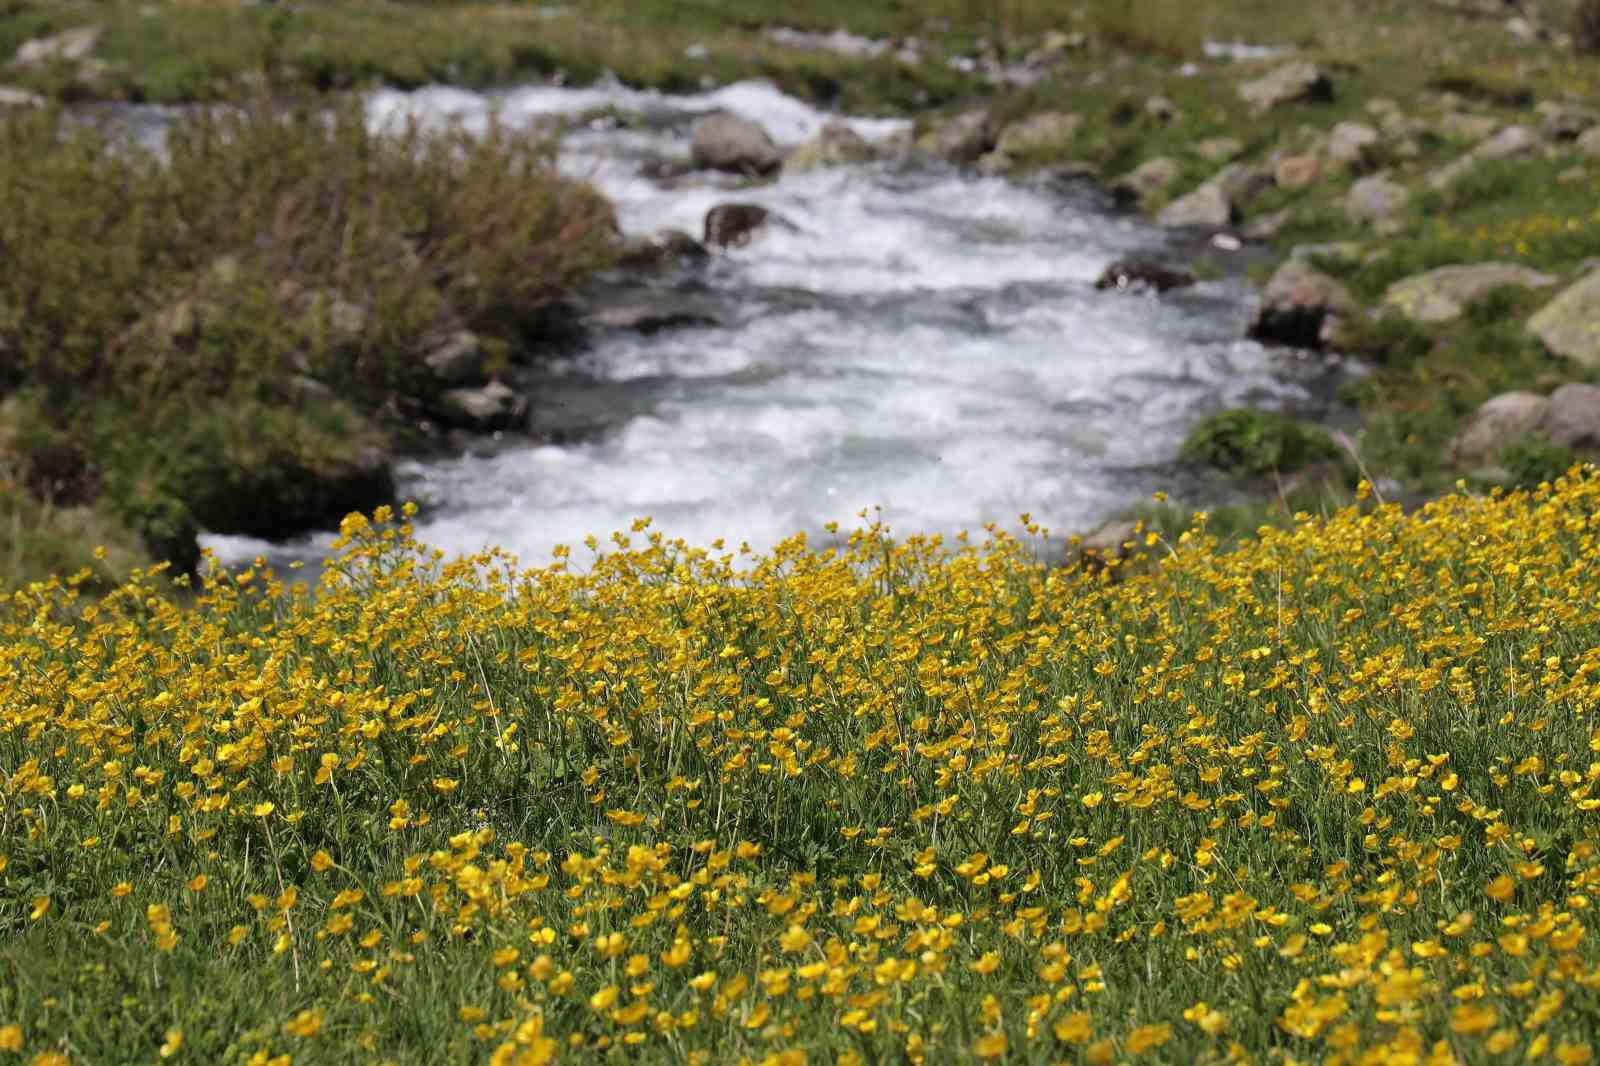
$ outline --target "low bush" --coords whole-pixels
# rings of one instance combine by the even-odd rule
[[[1337,458],[1340,452],[1336,444],[1323,432],[1273,412],[1242,408],[1226,410],[1208,418],[1191,431],[1182,448],[1181,457],[1187,461],[1212,467],[1233,474],[1258,474],[1293,471],[1316,461]]]
[[[295,497],[299,472],[347,469],[352,440],[381,444],[381,429],[425,414],[448,381],[424,360],[440,339],[471,330],[493,354],[465,371],[481,380],[506,359],[528,354],[564,293],[585,274],[612,261],[618,244],[612,209],[597,192],[556,174],[547,140],[494,123],[481,135],[415,125],[374,131],[359,105],[280,106],[264,96],[230,107],[191,112],[167,129],[159,150],[48,111],[0,123],[0,352],[8,353],[9,372],[0,387],[26,393],[33,423],[53,428],[15,453],[28,459],[18,479],[38,497],[104,493],[155,549],[192,558],[192,528],[213,522],[221,487],[278,485]],[[250,425],[224,435],[252,447],[213,449],[211,466],[143,462],[147,456],[181,454],[209,411],[255,412]],[[318,497],[314,486],[309,499],[257,498],[264,513],[330,519],[377,502],[370,494]],[[318,395],[340,398],[340,433],[310,433],[297,412]],[[240,532],[282,533],[269,522]],[[268,466],[246,470],[247,452]]]

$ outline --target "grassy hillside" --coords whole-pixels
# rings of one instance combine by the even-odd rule
[[[13,596],[0,631],[0,1046],[38,1061],[359,1062],[942,1062],[1487,1061],[1505,1056],[1590,1062],[1600,960],[1589,912],[1600,869],[1593,812],[1600,773],[1600,477],[1591,469],[1507,498],[1452,495],[1411,516],[1366,503],[1221,554],[1202,529],[1151,543],[1125,574],[1044,568],[1021,541],[993,531],[983,547],[864,530],[834,543],[706,555],[661,540],[642,520],[631,534],[530,572],[495,553],[449,565],[417,548],[388,514],[346,520],[343,557],[313,597],[260,570],[210,578],[182,610],[150,573],[94,605],[59,583]]]

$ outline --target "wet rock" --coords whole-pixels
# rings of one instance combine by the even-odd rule
[[[13,64],[18,67],[36,67],[59,61],[76,62],[88,57],[98,42],[103,29],[97,25],[89,25],[68,30],[49,37],[30,40],[21,45],[15,53]]]
[[[1133,170],[1115,180],[1110,187],[1111,194],[1120,202],[1133,204],[1142,207],[1147,205],[1153,198],[1166,191],[1181,176],[1181,168],[1177,161],[1168,157],[1155,157],[1141,164]]]
[[[704,262],[710,254],[704,245],[683,231],[667,229],[647,238],[636,238],[626,243],[618,264],[626,269],[643,270],[662,270],[679,264]]]
[[[1234,216],[1233,204],[1225,191],[1214,182],[1207,182],[1169,204],[1158,213],[1155,220],[1157,224],[1167,227],[1203,226],[1218,227],[1230,224]]]
[[[1562,385],[1550,395],[1548,408],[1540,428],[1551,442],[1581,451],[1600,451],[1600,386],[1578,383]]]
[[[980,109],[965,112],[948,119],[916,139],[915,146],[919,152],[953,163],[968,164],[975,162],[996,146],[994,124],[988,112]]]
[[[1321,69],[1308,61],[1295,61],[1285,65],[1260,78],[1242,83],[1239,87],[1239,95],[1259,113],[1284,104],[1306,101],[1328,101],[1333,99],[1334,93],[1332,83]]]
[[[1195,276],[1187,271],[1170,268],[1149,260],[1139,259],[1123,259],[1110,264],[1095,283],[1096,289],[1139,290],[1152,289],[1158,293],[1195,284]]]
[[[709,210],[704,221],[704,242],[708,247],[729,248],[739,248],[747,246],[754,238],[758,231],[767,225],[773,216],[767,208],[747,203],[731,203],[716,206]]]
[[[455,426],[481,432],[517,428],[526,417],[528,406],[526,396],[497,380],[475,388],[459,388],[446,391],[441,397],[438,413],[443,421]]]
[[[1248,331],[1250,337],[1263,341],[1309,348],[1319,347],[1323,343],[1322,334],[1324,325],[1329,316],[1353,315],[1358,307],[1347,288],[1340,282],[1315,268],[1303,259],[1292,256],[1273,273],[1263,292],[1261,305]]]
[[[1297,155],[1286,157],[1278,161],[1274,171],[1274,181],[1280,188],[1291,189],[1305,188],[1315,183],[1322,176],[1322,163],[1315,155]]]
[[[1350,189],[1345,201],[1346,216],[1355,224],[1369,226],[1381,234],[1391,234],[1403,228],[1404,215],[1411,199],[1407,189],[1380,173],[1358,180]]]
[[[1572,360],[1586,367],[1600,368],[1600,269],[1590,273],[1563,291],[1529,319],[1527,326],[1552,353]]]
[[[1330,132],[1323,155],[1331,166],[1350,171],[1361,171],[1370,168],[1380,139],[1378,132],[1366,124],[1346,121],[1338,123]]]
[[[846,123],[835,120],[826,124],[818,134],[795,149],[784,163],[786,170],[801,171],[826,166],[857,164],[869,162],[879,157],[878,150]]]
[[[717,325],[720,321],[709,310],[691,301],[687,301],[668,293],[631,303],[624,303],[605,306],[590,313],[588,320],[591,325],[599,328],[651,334],[669,329]]]
[[[1244,152],[1244,144],[1236,138],[1224,136],[1200,141],[1191,148],[1200,157],[1214,163],[1227,163],[1232,161]]]
[[[1556,284],[1557,278],[1516,264],[1500,263],[1481,263],[1443,267],[1396,281],[1386,290],[1383,302],[1416,322],[1433,323],[1453,320],[1463,313],[1467,305],[1497,288],[1508,286],[1536,288]]]
[[[754,122],[727,111],[715,111],[701,118],[694,124],[691,148],[691,160],[697,168],[760,176],[771,174],[781,166],[782,157],[776,145],[764,129]]]
[[[1526,391],[1516,391],[1498,395],[1483,404],[1469,419],[1465,427],[1447,444],[1447,453],[1457,461],[1476,461],[1495,457],[1508,444],[1518,439],[1540,431],[1550,408],[1550,398]]]
[[[1074,113],[1052,111],[1039,113],[1009,124],[1000,133],[995,148],[997,152],[1010,157],[1023,156],[1062,147],[1070,143],[1083,123],[1082,116]]]

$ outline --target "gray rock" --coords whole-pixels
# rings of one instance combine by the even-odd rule
[[[1218,227],[1227,225],[1233,220],[1234,208],[1226,192],[1216,182],[1206,182],[1187,194],[1171,202],[1157,214],[1155,221],[1165,227],[1202,226]]]
[[[1600,127],[1594,127],[1580,134],[1576,140],[1575,145],[1579,152],[1586,156],[1593,157],[1600,157]]]
[[[1558,278],[1515,264],[1490,262],[1443,267],[1396,281],[1385,291],[1384,302],[1414,321],[1426,323],[1449,321],[1460,316],[1467,305],[1497,288],[1508,286],[1535,288],[1555,284]]]
[[[1512,125],[1506,127],[1474,148],[1472,154],[1477,159],[1487,161],[1533,158],[1543,153],[1545,141],[1536,130],[1523,125]]]
[[[1508,444],[1518,439],[1540,431],[1550,408],[1550,398],[1526,391],[1515,391],[1496,396],[1486,402],[1471,416],[1466,425],[1447,445],[1447,453],[1459,462],[1494,458]]]
[[[1196,277],[1187,271],[1170,268],[1149,260],[1139,259],[1123,259],[1110,264],[1097,280],[1095,287],[1099,290],[1139,290],[1152,289],[1159,293],[1172,289],[1187,287],[1195,283]]]
[[[697,168],[760,176],[772,173],[781,166],[782,156],[771,137],[756,123],[727,111],[715,111],[699,119],[694,125],[690,159]]]
[[[528,408],[527,397],[497,380],[476,388],[459,388],[446,391],[441,398],[441,416],[452,424],[481,431],[514,428],[525,418]]]
[[[1474,169],[1478,164],[1477,158],[1469,153],[1431,171],[1424,180],[1432,190],[1441,191],[1452,185]]]
[[[1257,111],[1265,111],[1283,104],[1304,101],[1329,101],[1334,95],[1332,83],[1318,67],[1307,61],[1295,61],[1280,67],[1263,77],[1242,83],[1239,87],[1239,95]]]
[[[1035,114],[1007,125],[999,135],[995,150],[1003,155],[1014,157],[1063,146],[1072,141],[1083,122],[1082,116],[1074,113],[1050,111]]]
[[[1347,121],[1338,123],[1330,133],[1324,154],[1329,163],[1342,169],[1358,171],[1368,169],[1373,161],[1373,154],[1380,139],[1378,132],[1370,126],[1360,123]]]
[[[76,28],[48,37],[27,41],[18,48],[13,61],[14,65],[20,67],[35,67],[58,61],[75,62],[85,59],[92,52],[102,33],[102,28],[96,24]]]
[[[0,86],[0,114],[13,110],[35,109],[44,107],[46,102],[44,98],[38,94],[27,90],[8,86]]]
[[[1111,184],[1110,191],[1118,200],[1144,206],[1153,198],[1168,189],[1181,175],[1181,168],[1177,161],[1168,157],[1156,157],[1146,161]]]
[[[740,248],[749,244],[759,230],[767,224],[772,216],[768,209],[755,204],[731,203],[716,206],[709,210],[704,221],[704,243],[709,247]]]
[[[1194,153],[1210,162],[1217,163],[1227,163],[1237,158],[1244,150],[1244,144],[1236,138],[1224,136],[1202,140],[1191,147]]]
[[[1257,196],[1274,185],[1274,175],[1270,169],[1245,163],[1234,163],[1220,169],[1207,182],[1217,186],[1235,207],[1247,204]]]
[[[1345,201],[1346,216],[1355,224],[1369,226],[1381,234],[1395,233],[1403,227],[1403,218],[1410,201],[1407,189],[1380,173],[1359,180],[1350,188]]]
[[[1600,270],[1595,270],[1567,288],[1529,319],[1527,326],[1550,351],[1587,367],[1600,368]]]
[[[986,111],[980,109],[965,112],[948,119],[916,139],[915,146],[919,152],[953,163],[971,164],[995,146],[995,133],[992,120]]]
[[[878,159],[878,150],[846,123],[835,120],[826,124],[816,136],[800,145],[789,155],[784,165],[788,171],[801,171],[824,166],[858,164]]]
[[[1263,292],[1261,304],[1249,329],[1249,335],[1259,340],[1310,348],[1320,347],[1325,320],[1332,315],[1343,316],[1355,314],[1357,306],[1349,291],[1342,283],[1311,266],[1305,259],[1292,256],[1273,273]]]
[[[692,263],[701,262],[709,258],[709,253],[705,246],[688,234],[681,231],[668,229],[661,231],[652,237],[631,239],[625,245],[618,264],[628,269],[647,270],[659,270],[684,262]]]
[[[1073,556],[1089,571],[1098,571],[1138,550],[1142,545],[1142,536],[1139,524],[1133,519],[1110,519],[1079,539],[1073,549]]]
[[[1586,131],[1600,124],[1600,115],[1588,108],[1570,104],[1547,101],[1540,104],[1537,109],[1542,117],[1538,131],[1540,135],[1549,140],[1560,141],[1575,140]]]
[[[1550,395],[1548,408],[1540,428],[1551,442],[1582,451],[1600,450],[1600,385],[1573,383],[1561,386]]]
[[[608,305],[590,313],[587,318],[591,324],[600,328],[651,334],[669,329],[717,325],[719,321],[711,311],[691,301],[684,301],[671,292],[634,302]]]

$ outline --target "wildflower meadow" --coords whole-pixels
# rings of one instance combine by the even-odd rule
[[[1198,522],[1176,540],[1150,533],[1113,566],[1048,565],[1038,525],[966,538],[900,537],[877,525],[760,552],[674,544],[647,523],[529,571],[499,552],[451,562],[417,544],[406,511],[345,519],[337,558],[310,588],[259,567],[185,582],[148,570],[99,600],[79,591],[85,575],[26,587],[0,609],[0,1062],[435,1063],[1490,1062],[1590,1063],[1600,1036],[1600,947],[1589,931],[1600,872],[1600,475],[1580,467],[1530,493],[1447,496],[1411,514],[1371,499],[1223,551]]]

